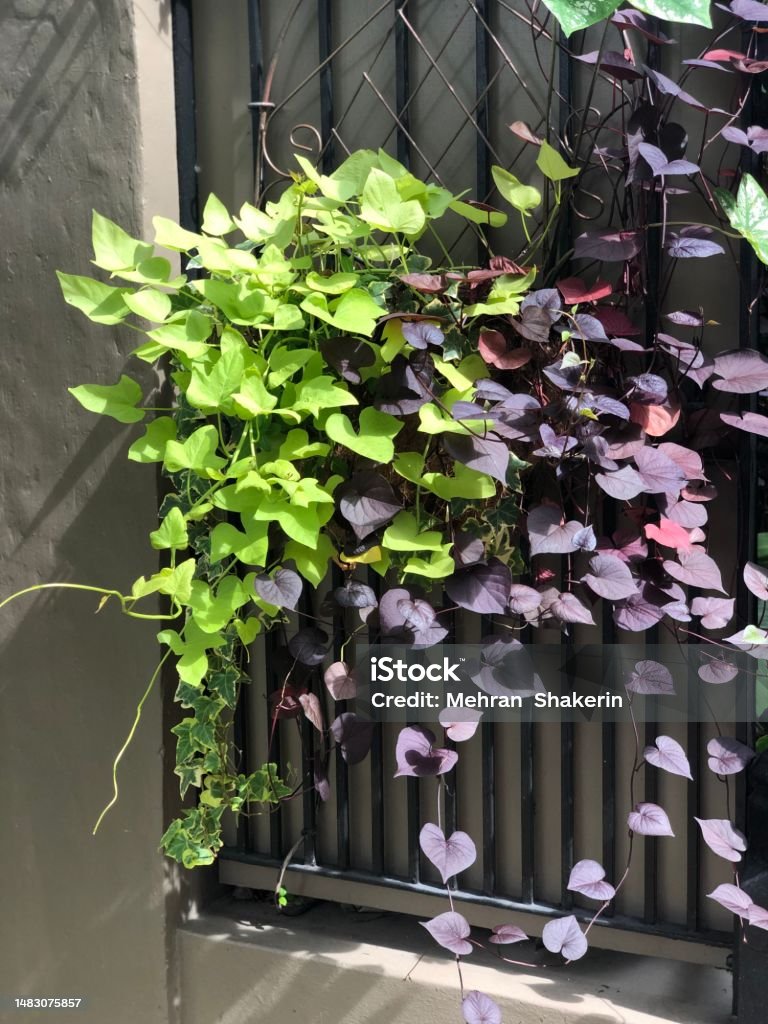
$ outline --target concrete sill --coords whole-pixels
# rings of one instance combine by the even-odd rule
[[[461,1024],[456,967],[447,953],[444,958],[415,919],[398,916],[347,912],[332,904],[320,904],[301,917],[287,918],[263,903],[224,900],[214,904],[204,916],[186,923],[179,931],[181,1023],[189,1024]],[[502,1006],[504,1024],[651,1024],[724,1024],[731,1016],[731,975],[722,969],[592,949],[583,961],[566,968],[538,971],[494,963],[494,957],[479,951],[463,962],[464,986],[486,992]],[[510,956],[526,959],[526,946],[507,947]]]

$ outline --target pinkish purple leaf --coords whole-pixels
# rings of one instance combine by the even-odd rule
[[[642,246],[642,239],[637,231],[616,231],[606,230],[585,232],[574,240],[574,257],[578,259],[582,258],[606,261],[622,261],[630,259],[638,253]]]
[[[755,751],[734,738],[718,736],[711,739],[707,744],[708,760],[708,767],[715,773],[722,776],[737,774],[741,772],[755,756]]]
[[[702,597],[697,597],[692,601],[691,610],[694,616],[701,616],[701,625],[708,629],[720,629],[725,627],[733,616],[735,599]]]
[[[452,952],[457,956],[469,955],[474,947],[466,940],[470,934],[470,926],[464,917],[460,914],[452,911],[448,911],[426,922],[420,922],[425,929],[429,932],[438,944]]]
[[[586,859],[576,863],[571,870],[567,887],[571,891],[577,892],[589,898],[605,902],[611,900],[615,895],[615,889],[611,884],[605,881],[605,870],[597,861]]]
[[[458,760],[458,755],[455,751],[433,747],[436,738],[431,731],[421,726],[409,726],[400,731],[396,745],[396,755],[397,769],[395,776],[427,777],[441,775],[451,770]]]
[[[768,910],[753,903],[749,908],[747,914],[749,923],[751,926],[760,928],[764,930],[768,930]]]
[[[594,625],[594,619],[590,610],[575,594],[565,592],[553,599],[547,609],[556,619],[567,624],[578,624]]]
[[[474,735],[482,718],[482,712],[470,708],[452,709],[445,708],[439,713],[438,720],[445,730],[448,737],[455,742],[460,742],[468,740]]]
[[[419,844],[426,857],[436,867],[445,883],[451,878],[472,865],[477,859],[476,847],[469,835],[461,831],[455,831],[448,838],[437,825],[429,823],[422,827],[419,837]]]
[[[595,593],[602,597],[612,601],[628,598],[636,592],[636,584],[627,564],[616,556],[605,554],[600,554],[591,559],[589,564],[590,572],[582,577],[581,582],[585,584]]]
[[[647,162],[655,176],[662,175],[689,175],[699,172],[699,166],[689,161],[680,159],[669,161],[665,153],[657,147],[647,143],[640,143],[638,147],[641,155]]]
[[[324,682],[333,699],[337,701],[354,699],[357,692],[357,684],[354,671],[345,662],[333,662],[324,673]]]
[[[473,989],[462,999],[462,1011],[465,1024],[501,1024],[502,1016],[501,1009],[492,999],[483,993]]]
[[[755,412],[733,413],[724,413],[720,413],[721,420],[726,424],[737,429],[763,437],[768,437],[768,417]]]
[[[644,802],[636,804],[635,809],[629,813],[627,821],[629,829],[639,835],[648,836],[674,836],[669,819],[665,811],[657,804]]]
[[[319,699],[315,693],[307,692],[299,695],[298,699],[306,717],[319,732],[324,732],[324,720],[321,705]]]
[[[725,593],[719,568],[712,558],[706,554],[702,548],[693,544],[689,551],[682,551],[678,553],[679,562],[665,560],[663,564],[665,571],[674,579],[681,583],[704,589],[715,590]]]
[[[712,899],[727,910],[735,914],[742,919],[748,918],[750,908],[754,905],[752,900],[745,891],[736,885],[728,883],[720,884],[712,893],[707,894],[707,898]]]
[[[712,386],[717,390],[738,394],[752,394],[768,388],[768,359],[756,351],[749,349],[737,349],[714,356],[714,372],[721,379],[713,381]]]
[[[584,956],[588,948],[588,941],[573,914],[547,922],[542,932],[542,940],[545,946],[550,952],[559,953],[568,961],[575,961]]]
[[[491,558],[486,565],[481,563],[460,568],[445,581],[445,592],[452,601],[461,607],[480,614],[504,614],[508,603],[512,581],[510,569],[496,558]]]
[[[446,434],[443,438],[443,443],[451,458],[478,472],[484,473],[506,485],[510,454],[506,444],[493,435],[485,437],[451,434]]]
[[[616,471],[596,474],[594,479],[601,489],[610,496],[618,500],[630,500],[644,491],[645,487],[642,477],[632,467],[627,465]]]
[[[747,562],[744,567],[743,572],[743,580],[749,591],[762,601],[768,601],[768,571],[767,571],[755,563]]]
[[[657,448],[646,446],[639,450],[635,455],[635,462],[645,488],[650,493],[663,493],[675,496],[679,495],[681,488],[686,482],[686,475],[675,462]]]
[[[748,21],[764,22],[768,21],[768,7],[757,0],[732,0],[729,6],[730,11],[739,18]]]
[[[492,933],[489,937],[489,942],[496,944],[511,944],[527,940],[529,938],[524,931],[516,925],[508,924],[498,925],[493,927]]]
[[[691,771],[687,756],[681,745],[671,737],[663,735],[656,737],[655,746],[647,746],[643,753],[644,760],[648,763],[670,773],[692,779]]]
[[[567,553],[577,550],[573,537],[583,528],[583,524],[576,521],[562,522],[562,515],[560,509],[551,505],[541,505],[534,508],[529,512],[527,522],[532,556],[540,554],[560,554]]]
[[[302,592],[303,586],[300,576],[292,570],[281,568],[271,577],[266,574],[258,575],[253,583],[256,593],[265,601],[279,608],[295,609]]]
[[[721,685],[732,681],[738,674],[738,670],[737,666],[723,659],[717,658],[712,658],[703,663],[698,670],[698,676],[705,682],[715,685]]]
[[[367,756],[371,746],[373,735],[373,722],[363,719],[351,712],[345,712],[337,717],[330,727],[330,732],[341,750],[342,756],[347,764],[357,764]]]
[[[540,592],[528,586],[521,584],[511,584],[508,606],[510,611],[515,614],[524,614],[527,612],[535,611],[541,604],[541,596]]]
[[[697,817],[695,819],[699,825],[704,840],[713,852],[724,859],[734,863],[742,860],[741,854],[747,849],[746,837],[736,828],[727,819],[701,819]]]
[[[675,693],[673,678],[668,668],[660,663],[653,660],[642,660],[635,664],[634,670],[631,674],[630,678],[626,685],[626,689],[642,695],[670,695]]]

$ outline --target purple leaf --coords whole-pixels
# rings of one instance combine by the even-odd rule
[[[563,390],[568,391],[572,391],[579,386],[583,373],[582,364],[570,365],[563,366],[561,359],[543,368],[544,374],[548,377],[550,381]]]
[[[640,143],[638,148],[641,154],[651,168],[654,176],[665,175],[690,175],[698,172],[700,168],[692,162],[681,159],[669,161],[663,151],[657,147],[646,143]]]
[[[459,531],[454,534],[454,557],[458,566],[465,565],[470,565],[484,560],[485,556],[485,547],[482,539],[469,532],[463,532]]]
[[[407,358],[399,354],[392,362],[390,372],[379,377],[376,382],[376,391],[375,406],[378,410],[398,416],[408,415],[416,411],[430,399],[430,391],[434,370],[434,364],[431,356],[427,351],[413,350]]]
[[[723,685],[733,680],[738,674],[738,670],[737,666],[723,659],[716,658],[712,658],[700,666],[698,670],[698,676],[705,682],[715,685]]]
[[[462,915],[452,911],[448,911],[426,922],[420,922],[432,936],[438,944],[452,952],[457,956],[467,955],[472,952],[473,946],[466,940],[470,933],[470,926]]]
[[[302,580],[298,574],[292,570],[280,568],[272,577],[266,574],[258,575],[254,581],[254,590],[266,602],[279,608],[295,609],[303,588]]]
[[[724,248],[718,243],[708,238],[687,234],[682,230],[680,233],[670,232],[665,243],[665,247],[669,255],[676,259],[695,258],[705,258],[724,253]]]
[[[743,579],[745,584],[749,591],[762,601],[768,601],[768,572],[758,565],[748,561],[743,568]]]
[[[584,551],[594,551],[597,546],[597,540],[592,525],[588,525],[574,534],[573,541],[577,549]]]
[[[313,778],[314,786],[320,800],[325,803],[330,799],[331,791],[330,784],[326,773],[322,766],[318,766],[314,769]]]
[[[573,915],[549,921],[544,927],[542,933],[542,940],[545,946],[550,952],[559,953],[568,961],[577,960],[584,956],[588,948],[588,941]]]
[[[768,437],[768,417],[755,412],[745,412],[740,414],[734,413],[720,413],[721,420],[728,425],[737,429],[763,437]]]
[[[681,583],[705,589],[715,590],[725,593],[722,583],[720,571],[714,560],[705,553],[703,549],[696,545],[692,545],[688,551],[682,550],[678,552],[679,563],[671,560],[665,560],[663,564],[665,571],[674,579]]]
[[[445,708],[439,713],[438,720],[445,730],[448,737],[455,742],[460,742],[468,740],[475,734],[482,716],[482,712],[468,708],[456,709]]]
[[[668,394],[668,384],[662,377],[652,373],[644,373],[627,379],[632,385],[631,398],[636,401],[644,401],[661,404],[667,400]]]
[[[539,608],[541,601],[541,596],[540,592],[528,586],[521,584],[511,584],[508,606],[511,613],[516,614],[523,614],[534,611]]]
[[[600,596],[612,601],[618,600],[629,597],[636,592],[636,584],[626,563],[612,555],[602,554],[594,557],[589,564],[590,572],[582,577],[581,582],[586,584],[592,591]]]
[[[448,630],[439,624],[436,618],[436,612],[428,602],[419,598],[412,600],[408,598],[403,598],[397,601],[397,609],[403,620],[403,629],[406,634],[410,635],[414,648],[427,648],[440,642],[447,636]]]
[[[714,356],[714,373],[722,379],[711,382],[716,390],[738,394],[752,394],[768,388],[768,360],[758,352],[748,349],[739,349]]]
[[[660,92],[666,95],[670,95],[678,99],[682,102],[696,109],[705,111],[720,112],[717,108],[709,108],[685,91],[675,82],[671,79],[657,71],[647,66],[643,66],[646,74]]]
[[[734,738],[721,736],[712,738],[707,744],[708,760],[708,766],[715,773],[722,776],[737,774],[741,772],[755,756],[755,751]]]
[[[751,926],[763,929],[768,931],[768,910],[752,903],[748,911],[748,920]]]
[[[478,437],[466,435],[447,434],[442,438],[445,449],[452,458],[474,470],[488,475],[506,485],[510,454],[506,444],[493,435],[486,437]]]
[[[648,18],[639,11],[631,9],[623,9],[615,12],[609,20],[616,25],[622,28],[633,28],[650,41],[659,44],[669,44],[673,42],[656,27],[656,18],[652,24]]]
[[[702,327],[704,323],[703,316],[699,313],[686,310],[664,314],[664,317],[674,323],[681,326],[696,327]]]
[[[528,515],[527,524],[532,556],[540,554],[560,554],[567,553],[577,550],[574,540],[574,535],[583,529],[583,524],[576,521],[570,521],[563,524],[561,512],[557,507],[550,505],[541,505],[531,509]]]
[[[674,836],[669,819],[665,811],[655,803],[638,803],[633,811],[629,813],[627,821],[629,829],[639,835],[648,836]]]
[[[725,627],[733,616],[735,599],[698,597],[692,601],[691,610],[694,616],[701,616],[701,625],[708,629],[720,629]]]
[[[618,500],[630,500],[644,491],[644,483],[642,477],[632,467],[627,465],[614,472],[595,474],[595,480],[601,489],[610,496]]]
[[[613,614],[614,621],[619,628],[632,632],[641,632],[647,630],[660,621],[664,615],[663,607],[659,600],[655,599],[655,591],[647,583],[634,594],[625,600],[615,603]]]
[[[444,344],[444,335],[437,325],[428,321],[412,322],[403,321],[401,325],[402,334],[410,345],[417,349],[426,349],[429,344],[440,347]]]
[[[295,659],[303,664],[310,666],[319,665],[327,655],[329,637],[324,631],[314,626],[301,628],[288,642],[288,650]]]
[[[725,883],[720,885],[711,893],[707,894],[707,898],[711,899],[743,920],[748,918],[750,908],[754,905],[751,899],[746,892],[736,885]]]
[[[465,832],[455,831],[448,838],[438,826],[430,823],[423,826],[419,836],[419,844],[424,854],[439,872],[445,884],[449,879],[472,865],[477,860],[477,852],[474,842]]]
[[[639,232],[633,231],[616,231],[606,230],[586,232],[576,238],[574,242],[574,258],[582,258],[606,261],[624,261],[632,258],[641,250],[642,242]]]
[[[335,493],[340,513],[350,524],[358,539],[363,539],[382,525],[390,521],[402,507],[388,481],[381,475],[373,471],[363,471],[353,475],[350,480],[339,485]]]
[[[760,22],[764,22],[768,21],[768,8],[762,3],[757,0],[732,0],[729,6],[730,11],[738,17],[744,20]]]
[[[325,339],[320,342],[320,350],[326,362],[335,369],[343,379],[356,384],[361,382],[360,369],[374,364],[375,360],[374,352],[370,345],[365,342],[347,336]]]
[[[747,849],[746,839],[740,831],[734,828],[730,821],[723,819],[701,819],[697,817],[695,819],[699,825],[704,840],[713,852],[724,859],[734,863],[742,860],[741,854]]]
[[[330,694],[335,701],[354,699],[357,692],[357,683],[354,671],[344,662],[339,661],[331,664],[324,674],[324,682]]]
[[[403,776],[423,777],[440,775],[451,770],[458,760],[458,754],[454,751],[432,747],[436,737],[431,731],[420,726],[409,726],[400,731],[396,746],[397,771],[394,777]]]
[[[629,680],[626,684],[626,689],[642,695],[671,695],[675,693],[673,680],[668,668],[657,661],[651,660],[643,660],[636,663]]]
[[[572,332],[574,336],[583,340],[592,341],[604,342],[608,340],[605,328],[599,319],[588,314],[578,313],[574,317],[576,325],[576,329]]]
[[[459,569],[445,581],[445,591],[449,598],[461,607],[482,614],[504,614],[508,603],[512,581],[510,569],[496,558],[492,558],[486,565],[478,564]]]
[[[449,283],[445,276],[440,274],[414,273],[410,274],[400,275],[400,280],[415,290],[425,294],[440,294],[448,288]]]
[[[550,457],[559,458],[566,452],[576,446],[577,442],[576,438],[565,435],[558,436],[548,425],[542,424],[539,429],[540,436],[544,445],[532,453],[540,457]]]
[[[567,624],[576,623],[588,625],[595,625],[594,619],[589,608],[572,593],[562,593],[548,604],[548,611],[560,621]]]
[[[374,723],[364,719],[351,712],[345,712],[337,717],[331,725],[330,731],[339,748],[346,763],[355,764],[363,760],[367,755],[372,743]]]
[[[589,898],[607,902],[615,897],[615,889],[611,884],[605,881],[605,870],[598,862],[588,859],[580,861],[574,865],[570,873],[567,889],[581,894]]]
[[[489,942],[496,944],[511,944],[527,940],[529,938],[524,931],[517,926],[509,924],[493,926],[492,933],[489,937]]]
[[[644,760],[648,763],[670,773],[682,776],[692,780],[689,762],[681,745],[671,737],[663,735],[656,738],[655,745],[646,747],[643,753]]]
[[[333,596],[336,602],[340,607],[369,608],[376,607],[378,603],[375,593],[371,587],[358,581],[348,580],[343,586],[334,589]]]
[[[656,448],[646,446],[638,451],[635,455],[635,462],[646,490],[650,493],[663,493],[677,496],[686,481],[686,476],[675,462]]]
[[[642,77],[642,72],[621,53],[614,51],[592,51],[592,52],[580,55],[574,55],[575,59],[591,65],[597,64],[599,58],[599,67],[605,74],[618,80],[632,81]]]
[[[501,1024],[502,1020],[501,1010],[495,1002],[483,993],[473,989],[462,999],[462,1011],[465,1024]]]

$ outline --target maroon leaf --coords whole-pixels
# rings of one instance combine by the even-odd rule
[[[473,946],[466,940],[470,933],[470,926],[462,915],[452,911],[448,911],[426,922],[420,922],[432,936],[438,944],[452,952],[457,956],[467,955],[472,952]]]
[[[742,919],[748,918],[749,910],[754,904],[746,892],[736,885],[725,883],[720,885],[711,893],[707,894],[707,898],[712,899],[727,910],[735,914]]]
[[[501,1024],[502,1016],[501,1009],[492,999],[483,993],[473,989],[462,999],[462,1011],[465,1024]]]
[[[299,701],[306,717],[317,730],[322,733],[324,730],[324,722],[322,710],[319,699],[316,694],[309,692],[299,695]]]
[[[643,660],[636,663],[629,680],[626,684],[626,689],[642,695],[671,695],[675,693],[673,680],[668,668],[657,661],[651,660]]]
[[[649,836],[674,836],[667,814],[661,807],[653,803],[638,803],[633,811],[629,813],[627,822],[630,829],[638,835]]]
[[[669,560],[664,561],[663,566],[668,575],[679,582],[704,589],[716,590],[725,593],[722,583],[720,571],[713,559],[707,555],[702,548],[694,544],[689,551],[679,551],[679,563]]]
[[[755,751],[734,738],[721,736],[712,738],[707,744],[708,760],[708,766],[715,773],[722,776],[737,774],[741,772],[755,756]]]
[[[697,817],[695,819],[699,825],[704,840],[713,852],[724,859],[734,863],[742,860],[741,854],[747,849],[746,837],[738,830],[734,828],[730,821],[723,819],[701,819]]]
[[[577,892],[589,898],[605,902],[611,900],[615,895],[615,889],[611,884],[605,881],[605,870],[597,861],[586,859],[578,862],[571,870],[567,886],[569,890]]]
[[[595,302],[602,298],[608,297],[612,292],[612,286],[608,283],[599,279],[589,286],[579,277],[571,277],[557,281],[557,286],[566,304],[571,305],[590,302]]]
[[[415,273],[411,274],[400,275],[400,280],[418,292],[425,294],[440,294],[446,290],[449,283],[444,275],[440,274]]]
[[[559,953],[568,961],[577,960],[584,956],[588,948],[588,941],[573,914],[569,916],[552,920],[545,925],[542,934],[542,940],[545,946],[550,952]]]
[[[592,591],[600,596],[612,601],[627,598],[636,592],[636,584],[626,563],[613,555],[601,554],[593,558],[589,563],[590,571],[582,577],[581,582],[589,586]]]
[[[714,356],[714,373],[722,379],[713,381],[712,386],[717,390],[738,394],[746,394],[755,393],[768,388],[768,359],[756,351],[749,349],[738,349]]]
[[[671,773],[692,779],[689,762],[681,745],[671,737],[663,735],[656,737],[655,746],[647,746],[644,751],[643,756],[647,763]]]
[[[444,833],[437,825],[429,823],[422,827],[419,837],[419,844],[426,857],[438,870],[444,883],[473,864],[478,857],[474,841],[465,832],[455,831],[447,839]]]
[[[524,931],[517,926],[509,924],[493,926],[492,933],[489,937],[489,942],[496,944],[513,944],[521,941],[525,941],[529,938]]]

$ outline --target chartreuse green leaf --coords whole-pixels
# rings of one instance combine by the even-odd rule
[[[494,480],[485,474],[471,469],[459,463],[455,463],[453,478],[435,472],[423,474],[423,486],[447,501],[458,498],[475,499],[486,499],[494,496],[496,492],[496,485]]]
[[[415,200],[403,200],[392,177],[383,171],[373,167],[366,180],[362,195],[360,213],[361,218],[376,229],[413,236],[417,235],[425,226],[426,216],[420,203]]]
[[[584,29],[608,17],[619,7],[621,0],[544,0],[545,6],[554,14],[567,37],[574,32]]]
[[[309,437],[307,431],[297,428],[289,431],[279,449],[279,459],[290,461],[313,457],[325,457],[330,450],[330,445],[320,442],[309,442]]]
[[[160,593],[165,594],[180,605],[186,605],[190,599],[192,581],[196,566],[195,560],[190,558],[173,568],[166,567],[148,578],[141,577],[134,582],[131,593],[133,598],[139,599],[154,593]]]
[[[317,543],[321,527],[333,513],[333,505],[302,507],[291,503],[286,498],[265,499],[250,515],[256,520],[271,521],[276,520],[285,534],[290,538],[307,547],[314,547]]]
[[[276,389],[282,385],[309,362],[316,353],[313,349],[304,348],[296,349],[285,347],[280,347],[273,350],[269,358],[269,369],[268,384],[270,388]]]
[[[194,283],[198,290],[231,321],[236,324],[248,325],[264,321],[271,310],[265,292],[243,279],[237,282],[233,282],[211,279],[205,279]]]
[[[137,264],[153,256],[153,246],[133,238],[118,225],[94,211],[92,222],[92,241],[94,253],[94,264],[103,269],[112,272],[128,269],[135,269]]]
[[[160,550],[164,549],[179,550],[188,547],[188,534],[186,522],[184,516],[178,507],[173,507],[166,516],[158,529],[150,533],[150,541],[153,548]]]
[[[357,434],[348,417],[342,413],[331,414],[325,422],[325,432],[330,439],[363,457],[379,463],[390,463],[394,455],[393,439],[403,427],[402,422],[389,414],[380,412],[371,407],[365,407],[360,414]]]
[[[157,634],[157,638],[160,643],[166,644],[177,657],[176,670],[181,680],[194,686],[199,684],[209,669],[207,651],[221,648],[226,642],[221,633],[204,632],[194,620],[190,619],[185,625],[182,638],[175,630],[164,630]]]
[[[252,374],[241,380],[239,390],[233,394],[232,398],[237,415],[244,419],[251,419],[258,416],[269,414],[275,407],[278,401],[277,396],[269,392],[259,374]]]
[[[176,351],[192,359],[205,355],[211,347],[206,343],[212,332],[213,324],[209,317],[193,309],[179,315],[175,315],[171,321],[146,333],[151,340],[133,353],[148,362],[153,362],[167,351]]]
[[[578,175],[580,169],[569,166],[557,150],[544,140],[539,150],[536,163],[544,176],[553,182],[557,182]]]
[[[210,545],[211,561],[220,561],[233,555],[244,564],[256,566],[265,566],[268,549],[268,523],[249,521],[246,532],[241,532],[231,523],[218,523],[211,532]]]
[[[209,235],[220,236],[227,234],[235,229],[235,225],[225,206],[212,192],[206,202],[203,213],[202,231]]]
[[[196,430],[184,442],[168,441],[166,445],[164,460],[165,467],[172,473],[187,469],[199,475],[213,479],[221,479],[221,470],[226,463],[225,459],[216,454],[219,440],[216,428],[210,424]]]
[[[336,557],[336,549],[327,534],[321,533],[315,545],[309,547],[294,540],[289,540],[285,547],[285,559],[293,561],[299,573],[313,586],[318,586],[326,576],[328,568],[328,561]]]
[[[170,262],[163,257],[152,257],[140,262],[134,270],[127,269],[116,272],[114,276],[143,285],[163,285],[170,288],[179,289],[187,283],[187,276],[179,275],[171,279],[172,267]]]
[[[416,556],[409,559],[402,570],[404,574],[408,573],[435,580],[444,579],[451,575],[455,570],[454,560],[448,552],[451,545],[446,543],[443,550],[434,553],[427,559]]]
[[[311,290],[333,295],[340,295],[356,285],[359,280],[359,275],[347,272],[337,272],[325,277],[311,270],[306,276],[306,285]]]
[[[147,425],[144,434],[131,445],[126,456],[131,460],[142,463],[149,463],[162,462],[165,454],[165,449],[168,441],[175,440],[177,433],[176,421],[171,416],[161,416]]]
[[[207,583],[200,579],[193,580],[188,604],[197,625],[206,633],[214,633],[224,628],[238,609],[248,602],[250,595],[244,581],[233,575],[227,575],[220,583],[215,593]]]
[[[122,374],[119,381],[116,385],[83,385],[68,389],[81,405],[89,411],[112,417],[122,423],[138,422],[144,418],[145,411],[136,407],[143,397],[141,387],[131,378]]]
[[[631,0],[632,6],[651,16],[675,23],[688,23],[711,27],[712,23],[710,12],[710,0]]]
[[[414,515],[406,510],[398,514],[384,533],[382,540],[382,546],[394,551],[441,551],[445,545],[443,536],[440,532],[434,531],[420,532],[419,525]]]
[[[385,312],[371,297],[368,292],[356,287],[347,291],[338,299],[331,301],[322,293],[313,292],[302,301],[300,309],[330,324],[338,330],[371,337],[378,318]]]
[[[231,404],[226,401],[243,384],[244,364],[243,355],[236,347],[223,352],[208,373],[199,365],[193,366],[190,382],[186,394],[187,400],[192,406],[208,412],[219,410],[229,411]]]
[[[493,420],[484,418],[462,420],[458,421],[454,419],[432,403],[428,403],[419,408],[419,431],[427,434],[440,435],[447,433],[461,434],[465,435],[469,432],[480,434],[485,433],[493,427]]]
[[[308,411],[314,416],[318,416],[322,410],[358,404],[357,399],[345,389],[337,385],[333,378],[321,376],[300,382],[296,387],[295,398],[291,407],[295,410],[302,411]]]
[[[155,244],[171,250],[187,252],[196,248],[202,236],[182,228],[172,220],[160,216],[156,216],[152,219],[155,230]]]
[[[57,271],[57,276],[65,302],[78,309],[93,322],[106,325],[114,325],[123,321],[130,311],[124,300],[124,290],[112,287],[88,277],[65,274]]]
[[[158,323],[164,322],[172,312],[171,300],[168,294],[151,288],[146,288],[133,293],[126,292],[123,300],[131,311],[147,320]]]
[[[262,629],[262,624],[260,619],[256,616],[251,616],[245,620],[235,619],[234,622],[235,629],[242,644],[247,647],[252,644]]]
[[[731,226],[749,242],[761,262],[768,265],[768,196],[752,175],[743,174],[736,197],[726,190],[721,188],[715,189],[715,194],[730,222]]]
[[[498,228],[504,226],[508,219],[507,214],[484,204],[473,205],[458,199],[454,199],[449,204],[449,209],[461,216],[472,223]]]
[[[502,167],[494,165],[492,169],[493,180],[500,194],[517,210],[526,215],[541,204],[542,199],[540,191],[532,186],[525,185],[514,175]]]

